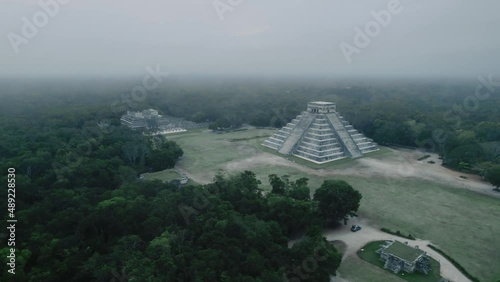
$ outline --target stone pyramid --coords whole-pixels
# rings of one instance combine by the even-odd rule
[[[353,159],[361,157],[367,153],[379,150],[377,144],[353,128],[336,110],[336,104],[329,102],[325,102],[318,101],[308,103],[307,111],[303,112],[272,136],[266,140],[262,145],[273,149],[284,155],[292,155],[320,164],[342,159],[348,157]]]

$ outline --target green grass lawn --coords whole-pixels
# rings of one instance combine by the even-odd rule
[[[394,276],[397,276],[402,279],[406,281],[413,282],[439,282],[441,278],[439,275],[440,271],[440,267],[439,262],[431,258],[429,259],[432,270],[428,275],[421,273],[414,273],[410,274],[402,272],[397,275],[390,271],[384,269],[384,262],[380,258],[380,257],[375,251],[379,249],[381,245],[383,245],[385,241],[375,241],[370,243],[363,247],[363,251],[359,250],[357,253],[359,257],[365,261],[374,265],[380,268]]]
[[[145,180],[159,180],[163,182],[173,181],[172,180],[178,179],[182,176],[176,171],[171,169],[166,169],[168,170],[158,171],[160,172],[147,173],[143,174]]]
[[[419,179],[409,178],[386,179],[382,177],[339,176],[330,178],[342,179],[348,182],[363,194],[359,215],[365,218],[369,218],[376,227],[384,227],[431,241],[465,267],[472,275],[476,276],[482,281],[500,281],[500,257],[500,241],[497,236],[500,232],[500,203],[499,199],[493,198],[470,191]],[[190,172],[205,174],[211,179],[218,169],[224,168],[228,162],[245,159],[270,150],[260,145],[265,138],[275,131],[267,129],[256,129],[223,134],[216,134],[204,132],[190,132],[168,136],[169,139],[177,142],[185,152],[182,162],[183,167]],[[314,175],[309,175],[296,169],[277,165],[259,164],[248,169],[256,173],[264,189],[269,189],[268,174],[290,175],[291,181],[300,177],[310,178],[309,185],[312,190],[318,188],[325,179]],[[391,280],[362,280],[364,272],[346,265],[341,267],[342,276],[353,277],[352,281],[393,281]],[[352,167],[354,162],[347,160],[336,163],[321,169],[334,171],[339,169]],[[379,158],[394,158],[394,154],[389,149],[376,152],[370,157]],[[381,273],[373,268],[367,267],[365,271]],[[351,259],[354,266],[365,262]],[[230,142],[235,139],[247,139],[240,141]]]
[[[367,262],[363,260],[357,256],[350,256],[344,259],[338,271],[340,272],[342,278],[344,278],[351,282],[404,282],[405,280],[401,279],[397,276],[387,271]]]
[[[190,172],[212,172],[213,176],[218,169],[222,169],[226,163],[234,160],[241,159],[252,156],[257,152],[246,146],[240,146],[243,144],[256,142],[257,139],[252,139],[240,142],[231,142],[232,139],[237,139],[255,137],[256,132],[252,130],[241,131],[221,134],[217,134],[210,132],[190,132],[182,134],[167,136],[168,140],[176,141],[184,151],[184,155],[181,161]],[[260,133],[265,135],[265,132]]]
[[[155,180],[159,180],[163,182],[167,182],[181,178],[181,175],[177,172],[176,171],[171,169],[167,169],[167,170],[156,172],[143,174],[144,178],[149,181]],[[198,183],[191,179],[188,179],[188,182],[184,185],[200,185],[200,183]]]

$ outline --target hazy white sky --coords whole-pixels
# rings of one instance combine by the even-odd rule
[[[398,0],[239,0],[194,0],[71,0],[66,4],[59,4],[59,11],[34,33],[23,35],[24,17],[33,24],[35,14],[43,22],[43,10],[37,0],[0,0],[0,75],[65,74],[80,74],[103,75],[127,73],[144,73],[144,66],[160,64],[163,70],[180,74],[196,73],[225,74],[255,74],[402,75],[418,75],[475,76],[486,73],[500,74],[500,0],[467,1],[463,0],[400,0],[400,13],[392,14],[390,23],[374,36],[366,47],[359,48],[348,63],[339,45],[344,42],[354,47],[355,27],[364,30],[366,24],[374,19],[370,12],[386,9],[389,2]],[[224,13],[222,22],[213,3],[231,5],[232,10]],[[19,53],[15,53],[12,42],[16,42]],[[47,2],[58,0],[41,0]]]

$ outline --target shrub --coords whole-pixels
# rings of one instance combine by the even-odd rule
[[[421,161],[426,159],[432,156],[430,155],[426,155],[424,156],[419,158],[418,161]]]
[[[403,234],[398,230],[395,232],[387,228],[381,228],[381,232],[382,231],[386,233],[398,236],[404,238],[412,240],[416,240],[416,238],[410,234],[406,235]]]

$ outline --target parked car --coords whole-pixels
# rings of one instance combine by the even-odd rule
[[[352,232],[356,232],[360,230],[361,230],[361,226],[357,225],[352,225],[351,230]]]

